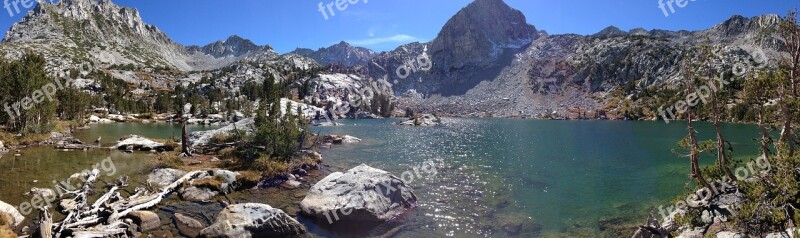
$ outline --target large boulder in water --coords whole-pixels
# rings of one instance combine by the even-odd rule
[[[200,231],[199,237],[211,238],[248,237],[294,237],[306,233],[305,227],[283,211],[265,204],[249,203],[232,205],[227,207],[220,212],[215,223],[208,227]]]
[[[163,143],[156,142],[146,138],[136,135],[131,135],[126,138],[124,138],[117,143],[114,147],[120,150],[126,150],[149,151],[170,151],[175,149]]]
[[[332,173],[312,187],[300,205],[304,215],[322,219],[328,219],[331,223],[330,217],[335,217],[342,221],[365,222],[384,222],[399,216],[416,206],[417,199],[412,190],[400,179],[385,171],[373,168],[366,165],[360,165],[344,173],[338,172]],[[331,215],[335,212],[336,216]]]
[[[25,218],[15,207],[2,201],[0,201],[0,216],[4,216],[5,219],[10,227],[15,228],[21,224]]]

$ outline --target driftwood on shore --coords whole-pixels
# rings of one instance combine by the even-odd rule
[[[58,237],[69,236],[75,238],[104,237],[129,237],[128,228],[132,226],[130,219],[121,219],[133,212],[148,209],[154,207],[183,184],[195,178],[204,171],[196,171],[188,173],[167,186],[154,193],[142,188],[137,188],[134,194],[126,198],[119,193],[119,189],[127,187],[127,177],[122,177],[108,187],[107,191],[95,201],[90,204],[88,199],[100,171],[96,169],[90,172],[78,174],[81,179],[85,179],[83,185],[80,189],[72,191],[59,187],[65,191],[61,198],[73,201],[76,206],[67,208],[63,211],[67,216],[61,221],[54,224],[48,207],[40,209],[41,218],[38,233],[43,237]]]

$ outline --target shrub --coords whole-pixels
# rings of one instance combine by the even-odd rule
[[[288,174],[290,167],[288,163],[280,161],[277,161],[265,156],[262,156],[253,162],[251,168],[257,171],[260,171],[263,176],[268,177],[273,177]]]

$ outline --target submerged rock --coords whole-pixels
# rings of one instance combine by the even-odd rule
[[[142,232],[153,230],[159,227],[161,223],[160,218],[155,213],[148,211],[134,211],[127,216],[132,219]]]
[[[385,222],[401,215],[416,206],[417,199],[412,190],[400,179],[385,171],[373,168],[366,165],[360,165],[344,173],[336,172],[329,175],[313,186],[300,204],[303,214],[320,219],[324,219],[334,212],[347,215],[339,215],[339,220],[359,222]]]
[[[199,237],[211,238],[224,237],[292,237],[306,233],[305,227],[281,210],[277,209],[265,204],[249,203],[232,205],[227,207],[220,212],[215,223],[201,231]]]
[[[174,222],[180,234],[180,235],[188,237],[197,237],[200,233],[200,232],[205,226],[203,223],[191,217],[184,215],[180,213],[175,213],[174,218]]]

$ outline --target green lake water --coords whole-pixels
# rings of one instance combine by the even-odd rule
[[[391,172],[398,176],[431,159],[441,167],[435,176],[413,176],[412,186],[421,204],[397,234],[401,237],[455,236],[460,237],[506,236],[501,225],[510,220],[528,220],[541,226],[540,236],[631,236],[634,226],[644,222],[648,212],[658,213],[658,207],[686,192],[685,185],[688,181],[689,161],[673,153],[677,141],[686,135],[685,123],[613,121],[549,121],[502,119],[445,119],[445,125],[436,127],[403,127],[390,124],[395,120],[373,120],[345,121],[346,126],[311,129],[333,134],[347,134],[364,139],[363,143],[338,146],[323,151],[325,162],[346,170],[362,163]],[[734,147],[736,159],[750,161],[758,151],[754,138],[759,136],[755,126],[730,124],[722,128]],[[711,124],[697,123],[701,139],[712,139],[715,135]],[[312,230],[335,237],[325,229],[311,224]],[[714,159],[708,156],[701,163],[712,164]]]
[[[391,229],[395,237],[506,237],[503,225],[514,221],[541,226],[541,232],[536,236],[603,237],[630,236],[633,226],[643,222],[648,212],[657,213],[657,209],[685,191],[689,168],[688,160],[672,153],[677,141],[686,135],[684,123],[612,121],[552,121],[497,119],[469,119],[449,118],[442,127],[405,127],[393,125],[394,119],[343,121],[346,125],[334,127],[311,127],[313,133],[334,134],[348,134],[365,140],[361,143],[335,146],[321,151],[331,171],[343,171],[363,163],[400,176],[430,160],[437,165],[437,174],[417,173],[410,184],[419,200],[419,207],[396,223],[366,231],[351,229],[334,231],[314,221],[299,217],[313,235],[325,237],[356,237],[379,234]],[[128,154],[110,150],[98,150],[62,152],[49,147],[23,149],[22,156],[16,157],[11,152],[0,157],[0,199],[15,206],[30,199],[21,195],[33,187],[52,188],[52,180],[63,180],[108,158],[112,159],[116,172],[110,176],[101,168],[101,180],[110,181],[119,176],[128,175],[135,179],[132,184],[145,179],[147,166],[144,161],[153,156],[149,153]],[[103,146],[109,146],[122,136],[136,134],[151,138],[167,139],[180,134],[180,125],[166,124],[107,124],[76,132],[76,137],[89,143],[102,136]],[[278,191],[274,190],[249,190],[236,195],[235,200],[267,203],[295,214],[302,191]],[[756,138],[758,133],[755,126],[731,124],[722,127],[735,150],[736,160],[751,160],[757,152]],[[222,208],[217,204],[173,205],[167,204],[160,208],[163,222],[168,225],[173,211],[207,210],[210,215]],[[713,139],[713,127],[706,123],[699,123],[698,130],[703,139]],[[190,131],[214,129],[214,127],[191,126]],[[714,162],[709,155],[702,162],[707,165]]]
[[[55,189],[52,181],[63,182],[73,174],[93,169],[96,164],[101,171],[99,179],[110,183],[120,176],[128,176],[132,179],[131,184],[135,184],[146,179],[147,160],[155,155],[148,153],[136,153],[130,154],[115,150],[103,149],[96,149],[85,151],[66,151],[56,150],[51,145],[21,149],[21,156],[14,156],[14,151],[4,154],[0,158],[0,200],[16,206],[23,202],[31,201],[31,197],[26,197],[22,195],[33,187]],[[75,137],[86,143],[91,143],[99,137],[103,138],[101,144],[106,147],[114,145],[119,138],[131,134],[135,134],[154,139],[168,139],[175,135],[180,136],[182,125],[176,124],[156,123],[152,124],[118,123],[94,125],[89,129],[75,131]],[[192,131],[213,129],[216,127],[196,126],[189,126],[187,130]],[[72,185],[77,185],[78,181],[73,179]],[[106,160],[104,167],[103,161]]]

